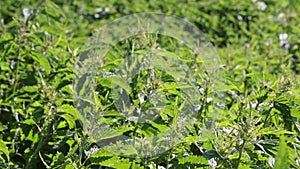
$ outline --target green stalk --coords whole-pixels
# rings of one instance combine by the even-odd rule
[[[239,163],[240,165],[242,155],[246,142],[246,140],[243,140],[243,143],[241,148],[239,152],[238,162],[236,166],[236,169],[240,168],[239,167]]]

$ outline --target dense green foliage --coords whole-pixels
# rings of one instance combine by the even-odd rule
[[[0,6],[0,168],[163,168],[274,168],[278,169],[291,168],[300,168],[300,74],[300,3],[296,0],[248,0],[242,1],[234,0],[166,1],[99,1],[69,0],[65,1],[55,0],[41,0],[36,2],[32,0],[1,0]],[[184,140],[169,151],[155,157],[142,159],[121,157],[103,150],[96,151],[98,146],[90,140],[88,135],[83,131],[78,112],[74,106],[73,93],[71,89],[75,71],[74,66],[78,57],[91,36],[101,26],[122,16],[139,12],[160,12],[185,18],[199,28],[215,46],[223,64],[226,80],[226,107],[214,129],[213,136],[208,139],[200,139],[196,125],[191,128],[190,133]],[[99,85],[99,107],[109,105],[111,99],[106,96],[108,89],[100,78]],[[176,49],[177,46],[164,44],[168,47]],[[108,53],[112,58],[116,53]],[[180,50],[179,54],[188,55]],[[143,88],[139,83],[136,88]],[[145,78],[148,72],[144,72]]]

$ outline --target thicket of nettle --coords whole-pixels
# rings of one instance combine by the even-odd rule
[[[240,1],[236,0],[184,1],[121,1],[49,0],[1,0],[0,5],[0,158],[0,168],[170,168],[300,168],[300,142],[299,138],[300,128],[299,120],[300,116],[300,3],[295,0],[252,0]],[[196,123],[190,126],[188,135],[171,149],[156,156],[147,158],[130,158],[117,155],[100,148],[83,129],[80,112],[74,104],[74,92],[71,86],[76,75],[75,65],[86,44],[97,29],[115,19],[131,14],[142,12],[159,12],[184,18],[199,28],[214,46],[222,64],[221,68],[224,73],[225,87],[223,91],[225,107],[215,123],[210,138],[201,137],[198,126],[206,117],[212,105],[210,101],[211,85],[202,88],[205,94],[200,98],[204,101],[199,109],[201,113]],[[112,106],[114,99],[110,97],[111,85],[111,76],[95,79],[95,102],[99,108],[109,113],[101,119],[116,129],[119,124],[127,124],[120,129],[126,135],[138,135],[150,137],[168,128],[168,122],[175,119],[175,109],[182,100],[178,97],[178,88],[171,76],[157,69],[155,73],[161,77],[161,81],[169,85],[162,90],[172,94],[167,96],[169,106],[164,114],[157,118],[159,120],[150,119],[146,127],[130,122],[116,111],[116,107]],[[143,36],[131,37],[131,40],[121,42],[106,55],[112,61],[111,65],[106,65],[107,69],[114,70],[119,61],[115,59],[121,52],[131,52],[133,41],[140,53],[145,47],[153,47],[158,42],[176,55],[180,55],[188,64],[191,51],[174,39],[154,34]],[[151,78],[151,73],[146,70],[141,72],[129,91],[133,104],[140,104],[141,100],[134,91],[143,88],[145,79]],[[153,81],[154,85],[159,88],[160,81]],[[129,149],[123,152],[129,154],[135,150]],[[110,138],[108,133],[104,139]]]

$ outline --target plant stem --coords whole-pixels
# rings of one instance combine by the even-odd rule
[[[246,142],[246,140],[243,140],[243,143],[241,148],[239,152],[238,162],[236,166],[236,169],[240,168],[239,167],[239,163],[240,165],[242,155]]]

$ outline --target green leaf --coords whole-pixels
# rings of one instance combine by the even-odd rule
[[[6,145],[3,141],[4,140],[0,140],[0,156],[3,152],[4,153],[7,159],[8,162],[10,159],[8,147]]]
[[[112,82],[111,84],[112,78],[98,78],[96,79],[97,83],[98,83],[102,86],[107,88],[111,88],[112,86]]]
[[[34,132],[32,128],[30,131],[30,133],[29,131],[27,138],[26,136],[26,140],[29,140],[33,142],[33,143],[37,143],[39,138],[38,133],[39,132]]]
[[[48,33],[56,35],[60,35],[60,31],[55,28],[55,27],[48,25],[44,25],[42,28],[43,30],[48,32]]]
[[[85,121],[83,117],[72,105],[65,104],[63,105],[59,108],[59,112],[60,111],[64,113],[58,113],[58,115],[64,118],[67,122],[70,128],[74,128],[76,124],[75,121],[77,119],[82,120],[83,123]]]
[[[100,99],[97,93],[95,91],[94,94],[94,100],[96,107],[97,111],[99,108],[102,108]]]
[[[131,87],[127,83],[125,79],[118,77],[112,77],[112,87],[114,87],[118,86],[122,88],[129,94],[133,93],[132,92],[132,91]],[[116,96],[117,97],[119,97],[118,93]]]
[[[121,157],[115,156],[110,152],[107,150],[103,149],[99,149],[99,150],[92,154],[91,155],[89,159],[90,159],[92,164],[99,164],[102,166],[113,168],[122,169],[130,168],[130,167],[132,163],[128,160],[130,159],[123,159],[119,158]]]
[[[59,17],[62,16],[63,18],[67,18],[66,17],[64,13],[60,7],[56,4],[54,2],[48,1],[47,2],[47,9],[45,9],[45,12],[53,18],[57,20],[58,21],[59,21]]]
[[[75,120],[74,122],[74,117],[69,114],[64,113],[62,114],[58,113],[58,115],[65,119],[67,122],[70,128],[74,128],[76,125]]]
[[[116,169],[129,169],[131,165],[131,161],[130,163],[129,159],[120,159],[120,157],[115,156],[111,158],[100,163],[103,166],[110,167]]]
[[[281,136],[280,139],[279,150],[278,150],[276,155],[275,158],[275,162],[274,169],[288,169],[289,167],[288,160],[289,154],[287,150],[288,150],[288,147],[284,136]]]
[[[280,129],[282,130],[272,128],[270,127],[266,127],[261,129],[259,128],[255,129],[257,130],[257,136],[259,136],[271,134],[279,135],[282,134],[295,134],[294,132],[286,131],[288,130],[284,130]]]
[[[99,149],[99,150],[92,154],[91,157],[92,158],[107,157],[111,157],[115,155],[110,152],[104,149]]]
[[[31,52],[32,54],[33,59],[39,63],[44,69],[47,75],[48,74],[49,74],[51,70],[51,67],[49,63],[47,58],[45,58],[47,57],[39,53],[33,52]]]
[[[95,137],[92,137],[96,140],[94,141],[101,141],[101,140],[113,138],[119,136],[123,134],[123,133],[116,130],[112,128],[108,125],[100,125],[102,126],[98,125],[100,126],[92,126],[93,128],[91,132],[90,130],[90,134]]]
[[[150,124],[161,132],[165,132],[166,130],[171,129],[165,124],[160,124],[153,121],[150,121],[149,119],[148,123]]]
[[[23,86],[25,87],[21,88],[21,92],[32,93],[34,93],[38,91],[38,86]]]
[[[23,121],[23,124],[32,125],[36,124],[34,120],[32,119],[27,119]]]
[[[67,122],[66,121],[62,121],[58,123],[60,124],[57,125],[57,129],[61,129],[67,127]]]
[[[77,117],[79,113],[77,111],[73,106],[68,104],[63,104],[65,105],[60,106],[59,110],[69,114],[74,117]]]
[[[64,169],[74,169],[74,166],[70,164],[66,164],[68,165],[64,166]]]
[[[204,165],[208,164],[208,160],[201,156],[197,156],[194,155],[185,157],[179,159],[179,164],[184,164],[188,163],[193,164],[204,164]]]
[[[296,118],[300,119],[300,107],[292,107],[291,112],[291,116]]]
[[[30,33],[32,34],[28,34],[28,36],[31,40],[32,38],[32,41],[36,44],[43,46],[46,46],[38,35],[38,33]]]
[[[65,162],[65,157],[61,152],[57,152],[53,157],[50,167],[54,168],[55,167],[59,167],[60,166],[61,167]]]

